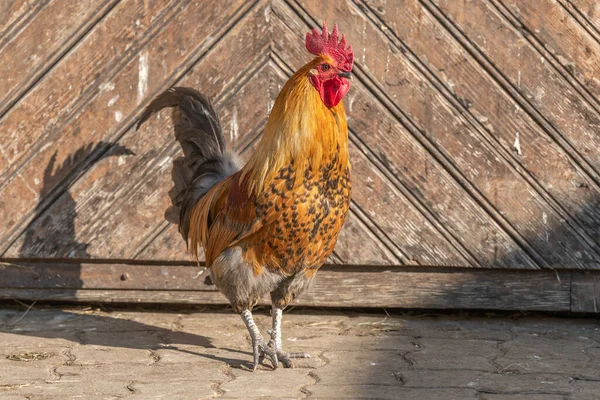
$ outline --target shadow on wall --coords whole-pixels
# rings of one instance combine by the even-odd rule
[[[59,256],[71,258],[89,258],[87,251],[88,244],[76,242],[75,221],[77,216],[76,203],[70,192],[66,190],[62,196],[60,209],[53,213],[46,213],[48,206],[45,202],[52,189],[60,178],[68,175],[66,187],[70,187],[77,176],[68,173],[83,160],[92,156],[103,150],[105,151],[94,163],[108,157],[126,155],[135,155],[132,151],[120,145],[101,141],[95,144],[91,143],[80,148],[68,156],[61,165],[55,167],[57,152],[52,156],[44,172],[41,192],[34,218],[26,228],[24,240],[20,250],[20,257],[25,258],[43,258]],[[52,224],[54,215],[59,213],[63,222],[59,224]],[[62,254],[67,248],[70,254]]]

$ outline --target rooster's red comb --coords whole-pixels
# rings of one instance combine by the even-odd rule
[[[346,49],[346,40],[344,35],[342,34],[341,39],[338,44],[339,34],[337,24],[330,35],[324,21],[323,23],[322,33],[319,33],[318,29],[314,28],[311,32],[307,33],[305,43],[306,49],[313,55],[325,54],[335,59],[338,63],[339,68],[345,71],[351,71],[353,66],[354,56],[351,44]]]

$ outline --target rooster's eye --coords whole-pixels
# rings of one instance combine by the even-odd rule
[[[330,65],[328,64],[322,64],[321,67],[322,71],[324,71],[324,72],[329,70],[330,69]]]

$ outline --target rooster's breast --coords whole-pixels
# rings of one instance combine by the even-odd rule
[[[296,171],[292,165],[282,168],[268,187],[267,191],[258,197],[256,204],[258,214],[263,220],[265,227],[253,243],[253,251],[259,258],[264,260],[264,266],[290,275],[303,271],[316,271],[332,253],[349,208],[351,189],[349,167],[341,168],[330,163],[315,171],[309,167],[302,171]],[[296,177],[297,172],[303,174],[298,185]]]

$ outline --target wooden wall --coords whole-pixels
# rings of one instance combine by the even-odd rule
[[[303,34],[322,20],[339,25],[356,52],[355,77],[345,103],[349,118],[351,159],[353,166],[353,199],[350,215],[334,253],[315,290],[300,299],[301,304],[364,306],[567,310],[596,312],[600,286],[600,107],[600,5],[594,0],[359,0],[332,2],[313,0],[232,1],[148,0],[16,0],[0,3],[0,216],[0,298],[118,301],[223,303],[223,299],[192,265],[177,229],[165,220],[172,161],[181,152],[172,136],[168,111],[161,113],[136,133],[134,125],[144,106],[157,94],[174,85],[193,86],[215,99],[230,145],[245,157],[257,142],[278,92],[292,72],[310,59],[303,45]]]

